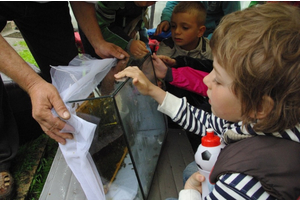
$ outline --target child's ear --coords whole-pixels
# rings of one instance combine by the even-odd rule
[[[255,119],[262,119],[268,116],[272,109],[273,109],[274,105],[274,101],[270,96],[264,95],[266,96],[263,96],[262,102],[257,111],[255,112],[257,113],[251,113],[251,117]]]
[[[206,27],[204,26],[200,26],[198,30],[198,36],[199,38],[202,37],[206,29]]]

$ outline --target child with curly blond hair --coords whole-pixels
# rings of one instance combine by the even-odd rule
[[[300,94],[300,83],[299,79],[300,69],[300,11],[298,7],[277,3],[270,3],[245,9],[225,16],[214,33],[210,42],[214,58],[214,70],[203,79],[208,88],[207,92],[211,106],[212,114],[206,112],[189,105],[185,98],[178,98],[150,83],[141,71],[136,67],[129,67],[114,76],[118,79],[125,76],[133,78],[133,83],[142,94],[152,96],[159,104],[158,110],[166,114],[176,122],[189,131],[204,135],[206,128],[213,128],[216,134],[223,138],[226,144],[218,158],[213,170],[210,175],[210,182],[215,186],[205,199],[299,199],[300,195]],[[201,192],[202,192],[201,183],[205,177],[196,172],[188,180],[179,195],[179,199],[189,200],[202,199]]]

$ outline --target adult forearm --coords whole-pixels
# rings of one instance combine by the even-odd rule
[[[36,82],[43,81],[43,79],[25,62],[17,53],[6,41],[1,35],[0,40],[0,71],[8,76],[12,79],[21,87],[26,91],[29,92],[30,89]]]
[[[100,27],[98,26],[97,17],[96,19],[95,4],[93,3],[84,2],[78,1],[71,1],[71,6],[79,26],[86,36],[93,47],[96,48],[98,43],[99,44],[104,41]]]

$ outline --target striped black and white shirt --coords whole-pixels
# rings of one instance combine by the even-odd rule
[[[212,114],[199,109],[192,106],[187,102],[185,98],[178,98],[168,92],[162,104],[157,107],[159,111],[167,115],[175,122],[182,126],[184,129],[197,134],[205,135],[206,129],[209,128],[213,128],[218,135],[222,138],[224,137],[224,133],[230,130],[229,132],[236,134],[234,138],[246,137],[252,135],[266,135],[262,132],[256,132],[250,127],[247,128],[243,127],[241,122],[233,123],[219,118]],[[239,173],[231,173],[220,176],[219,180],[217,181],[213,190],[205,199],[227,199],[274,199],[263,188],[259,181],[251,176]],[[279,137],[298,142],[300,142],[300,125],[298,125],[292,130],[286,130],[283,132],[277,132],[271,134],[275,137]],[[201,194],[195,190],[182,190],[179,195],[179,199],[190,200],[197,200],[201,199]]]

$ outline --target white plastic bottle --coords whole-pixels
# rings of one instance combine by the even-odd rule
[[[205,180],[202,184],[202,199],[204,199],[210,192],[209,185],[209,175],[216,161],[221,150],[224,146],[225,145],[221,144],[221,138],[214,134],[214,129],[210,128],[206,130],[206,136],[202,136],[201,143],[198,148],[196,153],[195,154],[195,160],[198,166],[198,168],[201,174],[205,176]]]

